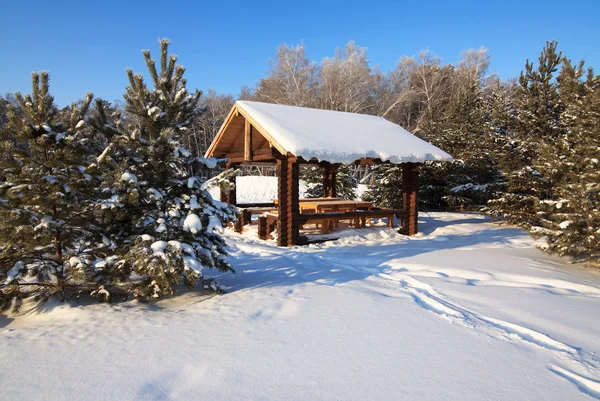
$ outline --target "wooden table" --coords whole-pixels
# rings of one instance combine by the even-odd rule
[[[372,203],[363,201],[341,200],[331,200],[333,199],[321,200],[307,199],[299,202],[300,214],[305,213],[344,212],[355,212],[359,209],[365,209],[369,211],[372,209]],[[320,224],[322,225],[321,232],[326,234],[332,226],[337,227],[340,220],[347,220],[338,218],[334,219],[329,219],[325,218]],[[347,219],[348,220],[353,221],[355,227],[359,227],[362,225],[360,217],[352,217]]]
[[[305,200],[300,200],[299,203],[300,212],[301,214],[303,209],[312,210],[318,212],[325,211],[355,211],[358,209],[372,210],[372,203],[364,201],[342,200],[330,200],[332,199],[322,200],[307,199]]]
[[[351,200],[342,200],[338,198],[301,198],[299,201],[299,210],[300,214],[305,213],[325,213],[354,212],[358,210],[364,210],[371,211],[373,206],[371,202]],[[318,219],[314,222],[321,225],[321,233],[327,233],[331,227],[336,226],[339,220],[347,220],[342,218],[333,218],[324,216],[323,220]],[[365,227],[366,216],[357,217],[353,216],[346,219],[353,221],[355,227]],[[273,202],[276,207],[279,203],[279,199],[274,199]]]
[[[309,202],[307,201],[314,202],[329,202],[342,201],[338,198],[301,198],[300,197],[299,202]],[[279,202],[279,200],[274,198],[273,202],[275,206],[277,206]]]

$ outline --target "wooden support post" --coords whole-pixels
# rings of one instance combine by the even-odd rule
[[[403,199],[402,203],[405,217],[402,221],[401,228],[399,232],[406,235],[416,235],[418,231],[418,203],[419,181],[419,168],[417,163],[404,163],[402,166],[402,187]]]
[[[299,165],[296,157],[285,157],[276,161],[279,169],[278,174],[278,222],[277,226],[278,236],[277,241],[279,246],[292,246],[298,244],[299,236],[299,222],[297,218],[299,214]]]
[[[234,223],[234,230],[239,233],[243,233],[243,226],[251,224],[251,219],[252,215],[250,210],[248,209],[238,209],[240,212],[237,222]]]
[[[258,235],[261,240],[266,240],[268,235],[267,222],[267,218],[264,216],[259,216],[258,221]]]
[[[252,127],[249,121],[246,118],[245,122],[244,133],[245,138],[244,147],[244,157],[245,161],[252,161],[253,159],[252,148]]]
[[[339,165],[333,165],[328,162],[319,163],[323,173],[323,197],[329,197],[333,198],[337,197],[336,188],[336,172]]]
[[[244,226],[243,219],[243,214],[238,216],[238,220],[234,222],[234,231],[238,233],[242,233],[243,231],[243,224]]]
[[[237,187],[236,182],[236,178],[235,176],[230,179],[230,181],[233,185],[233,189],[229,192],[225,192],[221,187],[220,192],[220,201],[223,202],[234,205],[237,203],[237,198],[236,193]]]

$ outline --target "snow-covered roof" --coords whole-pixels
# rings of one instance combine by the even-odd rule
[[[269,140],[270,144],[284,154],[289,153],[307,160],[313,158],[334,163],[348,164],[362,158],[378,158],[395,163],[433,161],[452,161],[452,156],[431,144],[417,137],[398,125],[380,117],[369,115],[325,110],[248,101],[237,101],[234,106],[240,113],[250,120],[253,126]],[[213,156],[211,152],[220,138],[219,134],[207,152],[208,157]]]

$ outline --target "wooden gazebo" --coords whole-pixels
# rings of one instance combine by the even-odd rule
[[[419,164],[429,160],[447,161],[453,159],[449,154],[413,135],[399,126],[379,117],[359,114],[237,100],[217,135],[206,153],[206,157],[227,158],[230,168],[245,164],[276,164],[278,168],[278,195],[276,227],[278,246],[290,246],[304,244],[306,239],[300,236],[300,226],[308,218],[299,212],[299,165],[310,164],[321,167],[323,174],[324,197],[335,197],[336,169],[343,164],[367,165],[383,163],[401,164],[403,175],[402,186],[403,200],[401,233],[412,235],[417,234]],[[236,205],[236,191],[221,194],[221,200]]]

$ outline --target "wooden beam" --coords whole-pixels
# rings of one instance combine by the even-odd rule
[[[244,146],[244,157],[246,161],[252,161],[252,155],[253,157],[252,150],[252,126],[248,120],[249,119],[245,119],[244,135],[245,139]]]
[[[296,157],[286,157],[278,160],[277,164],[279,168],[278,175],[278,222],[277,226],[278,236],[278,246],[293,246],[298,244],[299,238],[299,225],[297,219],[299,212],[299,165]]]
[[[354,165],[358,165],[362,166],[366,165],[370,166],[375,165],[391,163],[388,161],[383,161],[379,158],[362,158],[357,160],[352,163]]]
[[[220,128],[215,138],[209,147],[204,156],[206,158],[214,157],[214,151],[216,147],[220,141],[225,132],[227,127],[230,123],[233,118],[238,116],[239,112],[236,105],[234,105],[227,116],[224,122]]]
[[[264,148],[253,152],[252,159],[251,161],[247,160],[245,153],[229,153],[220,155],[219,157],[225,158],[229,159],[229,163],[234,163],[253,164],[256,162],[263,162],[260,164],[271,163],[276,163],[276,160],[284,158],[284,156],[280,154],[278,150],[274,148]]]
[[[323,173],[323,197],[328,198],[335,198],[337,194],[336,187],[336,172],[340,165],[338,164],[332,164],[328,162],[322,162],[319,164]]]
[[[257,121],[253,119],[251,115],[242,108],[236,105],[238,111],[244,118],[250,122],[254,129],[255,129],[264,137],[268,140],[271,145],[277,149],[280,153],[285,154],[287,151],[266,131]]]
[[[406,235],[416,235],[418,231],[418,203],[419,181],[419,165],[416,163],[404,163],[402,166],[402,190],[403,198],[402,203],[405,214],[405,218],[402,219],[402,225],[399,232]]]

